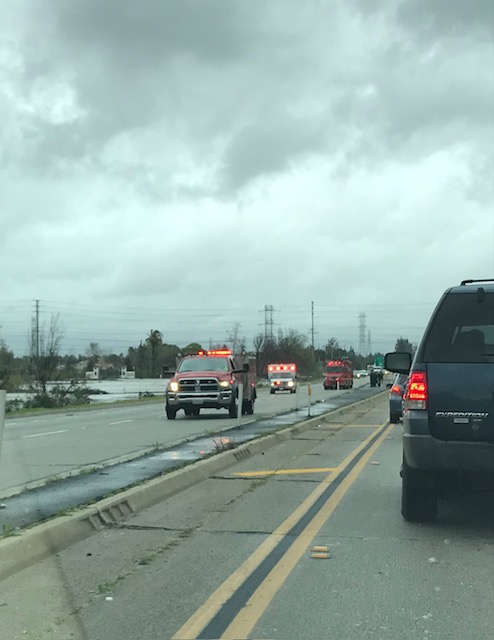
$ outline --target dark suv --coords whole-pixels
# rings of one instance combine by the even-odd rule
[[[465,280],[460,285],[446,290],[435,309],[413,359],[408,353],[390,353],[385,356],[385,369],[408,375],[403,407],[402,515],[408,521],[424,521],[436,519],[437,511],[437,498],[449,493],[465,482],[493,480],[494,476],[494,280]]]

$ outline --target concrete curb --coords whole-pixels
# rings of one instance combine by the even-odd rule
[[[60,516],[22,531],[18,534],[0,540],[0,580],[51,556],[101,530],[150,507],[218,473],[240,461],[267,450],[274,446],[333,418],[337,415],[354,410],[360,406],[365,405],[371,408],[383,399],[383,392],[376,395],[312,418],[267,436],[262,436],[257,439],[243,445],[173,471],[104,499],[94,505],[82,508],[66,516]]]

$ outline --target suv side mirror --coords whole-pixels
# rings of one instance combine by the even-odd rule
[[[412,355],[407,352],[392,352],[385,355],[385,360],[384,367],[389,371],[396,373],[404,374],[408,374],[410,370],[412,362]]]

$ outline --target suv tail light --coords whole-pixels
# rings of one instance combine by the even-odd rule
[[[425,410],[427,407],[427,379],[425,371],[416,371],[411,373],[408,381],[406,393],[406,403],[407,409],[416,409]]]
[[[393,386],[390,391],[390,393],[395,394],[402,396],[402,394],[403,396],[401,387],[398,385],[393,385]]]

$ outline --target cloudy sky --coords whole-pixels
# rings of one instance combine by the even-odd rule
[[[92,341],[117,352],[137,343],[152,329],[161,329],[167,342],[223,341],[233,323],[239,321],[248,340],[264,327],[264,305],[273,305],[275,328],[310,331],[312,300],[317,344],[335,335],[342,344],[358,346],[358,313],[365,313],[373,349],[391,349],[400,334],[417,341],[432,308],[444,288],[468,277],[488,277],[494,274],[494,2],[488,0],[144,0],[0,0],[0,270],[0,335],[16,352],[25,350],[35,299],[39,299],[42,319],[59,312],[64,326],[64,349],[78,354]]]

